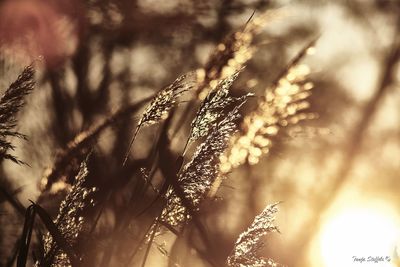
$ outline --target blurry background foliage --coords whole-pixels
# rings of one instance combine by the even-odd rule
[[[218,262],[225,262],[238,235],[268,203],[282,201],[276,222],[283,234],[272,234],[260,253],[289,266],[353,266],[336,263],[324,251],[326,241],[336,250],[346,243],[345,234],[352,237],[344,228],[353,229],[356,223],[369,223],[348,220],[342,228],[336,228],[338,240],[323,240],[325,225],[334,220],[336,215],[351,207],[377,208],[400,229],[400,92],[399,88],[400,70],[400,2],[395,0],[339,1],[322,0],[273,1],[251,0],[192,1],[180,0],[104,0],[72,1],[34,0],[30,1],[0,0],[0,35],[2,48],[0,62],[0,85],[4,91],[26,65],[42,54],[45,58],[36,74],[37,87],[27,99],[27,104],[19,115],[17,130],[28,136],[29,141],[14,139],[16,157],[30,165],[19,166],[10,161],[1,162],[0,185],[16,195],[24,206],[30,205],[28,199],[37,201],[55,217],[70,175],[68,169],[51,188],[44,189],[42,179],[53,165],[57,155],[78,134],[119,108],[148,97],[188,71],[202,68],[224,37],[244,26],[255,9],[254,19],[266,10],[275,12],[255,36],[256,50],[230,91],[235,96],[251,91],[259,96],[274,81],[294,56],[311,40],[320,35],[315,47],[315,54],[306,56],[302,61],[310,67],[309,79],[314,85],[309,111],[319,117],[292,128],[277,138],[267,155],[261,157],[258,165],[245,164],[229,173],[229,180],[223,181],[215,202],[201,208],[201,215],[215,249],[214,256]],[[88,182],[99,188],[94,197],[97,202],[108,200],[94,235],[98,241],[85,243],[85,252],[92,255],[118,244],[116,255],[129,255],[138,242],[135,238],[154,216],[151,212],[128,226],[123,234],[109,238],[131,198],[137,160],[146,157],[157,134],[157,126],[144,127],[138,136],[125,168],[120,168],[139,114],[104,130],[97,139],[88,164]],[[4,265],[21,231],[23,219],[4,198],[0,198],[0,265]],[[181,266],[208,266],[206,262],[185,243],[197,242],[196,233],[191,226],[181,241],[174,242],[174,235],[165,234],[164,238],[171,258]],[[179,154],[189,133],[189,124],[185,123],[172,141],[174,151]],[[150,251],[148,266],[166,266],[167,258],[155,248]],[[150,188],[141,202],[135,203],[134,210],[140,211],[152,200]],[[250,98],[243,111],[251,113],[257,101]],[[103,193],[109,182],[113,180],[113,194]],[[79,158],[69,162],[72,170],[79,165]],[[176,112],[184,112],[186,107],[182,102]],[[115,256],[109,266],[116,266],[119,258]],[[89,210],[87,216],[94,219],[96,212]],[[364,242],[372,242],[366,233]],[[340,242],[336,248],[332,242]]]

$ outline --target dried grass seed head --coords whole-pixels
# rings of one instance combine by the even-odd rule
[[[35,85],[35,78],[34,80],[35,71],[33,65],[26,66],[18,77],[8,88],[5,92],[0,100],[0,157],[5,159],[9,159],[17,163],[23,163],[12,155],[7,152],[7,150],[13,150],[14,146],[10,142],[5,139],[8,137],[12,137],[25,138],[25,136],[14,130],[13,130],[16,125],[17,121],[16,117],[19,111],[25,103],[25,96],[29,94],[33,89]]]
[[[95,205],[92,196],[96,189],[95,187],[87,188],[84,185],[88,172],[86,162],[83,162],[80,167],[80,170],[70,191],[62,202],[61,202],[57,217],[54,221],[60,232],[67,242],[72,245],[75,243],[79,235],[83,231],[84,225],[84,219],[81,215],[83,210],[91,205]],[[57,250],[51,266],[55,266],[59,267],[64,266],[70,266],[71,264],[66,253],[61,250]],[[44,237],[44,250],[47,255],[58,246],[49,232]]]
[[[235,97],[229,96],[229,89],[237,78],[241,71],[237,71],[232,75],[220,81],[218,85],[206,98],[202,103],[193,120],[191,124],[191,128],[189,138],[189,142],[192,142],[198,139],[207,135],[209,131],[218,120],[225,115],[227,108],[231,105],[238,103],[240,104],[243,100],[252,95],[253,94],[247,94],[240,97]]]
[[[262,155],[268,154],[274,139],[280,130],[284,129],[297,124],[303,121],[317,118],[317,114],[305,111],[310,107],[309,98],[314,87],[313,83],[307,80],[310,70],[308,66],[298,62],[306,55],[307,51],[314,43],[312,42],[306,46],[272,86],[265,89],[265,93],[256,110],[244,117],[240,134],[234,136],[230,142],[230,147],[221,158],[221,171],[226,174],[233,169],[247,162],[252,165],[257,164]]]
[[[138,123],[138,127],[145,125],[150,125],[158,122],[166,118],[169,112],[174,106],[178,102],[178,98],[185,92],[190,90],[195,87],[196,83],[196,72],[190,72],[179,77],[171,84],[159,92],[157,94],[150,103],[145,109],[139,122]]]
[[[274,225],[275,215],[278,211],[277,207],[279,203],[275,203],[267,206],[260,214],[256,216],[254,220],[248,229],[239,235],[231,254],[227,260],[227,265],[230,267],[250,267],[281,266],[273,261],[272,259],[267,259],[259,257],[257,255],[258,250],[262,247],[261,238],[271,232],[279,232],[278,228]]]
[[[180,184],[187,199],[190,200],[193,207],[198,208],[202,200],[205,199],[214,182],[220,176],[220,157],[227,147],[229,139],[237,130],[237,121],[240,117],[239,108],[246,102],[247,98],[242,98],[240,102],[219,122],[212,128],[204,141],[196,150],[191,160],[184,167],[178,178]],[[190,217],[186,209],[183,205],[179,197],[171,189],[167,194],[167,203],[165,208],[162,213],[161,219],[165,222],[173,226],[179,226],[188,220]]]

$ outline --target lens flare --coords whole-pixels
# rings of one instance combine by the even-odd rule
[[[387,206],[372,204],[364,204],[357,207],[346,208],[327,220],[321,231],[318,242],[322,262],[324,267],[348,267],[359,266],[366,267],[370,266],[393,267],[398,266],[398,246],[400,239],[400,221],[399,214]]]

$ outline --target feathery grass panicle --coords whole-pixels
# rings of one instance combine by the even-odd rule
[[[88,172],[86,162],[82,162],[80,168],[80,170],[70,191],[62,202],[61,202],[58,214],[54,222],[60,232],[67,242],[71,245],[75,244],[76,241],[84,226],[84,218],[80,215],[85,208],[94,204],[92,197],[92,194],[96,191],[96,187],[90,188],[86,188],[84,185]],[[51,266],[70,266],[71,264],[67,254],[61,250],[48,232],[44,237],[44,247],[45,257],[52,257]]]
[[[179,77],[171,84],[162,90],[155,96],[151,102],[146,108],[139,122],[138,123],[138,127],[145,125],[150,125],[156,123],[161,120],[166,118],[169,112],[176,103],[179,96],[185,92],[192,89],[195,85],[196,80],[196,76],[195,72],[190,72]]]
[[[14,130],[17,122],[16,116],[20,109],[24,106],[25,102],[25,96],[29,94],[33,90],[35,83],[34,77],[35,73],[33,65],[27,65],[18,77],[8,88],[5,92],[0,100],[0,158],[4,159],[8,159],[13,161],[18,164],[23,163],[12,155],[7,152],[9,150],[14,150],[15,147],[8,141],[5,139],[8,137],[12,137],[25,138],[25,136],[21,134]]]
[[[212,128],[204,142],[198,147],[191,160],[184,167],[178,178],[180,184],[187,199],[191,201],[193,207],[198,208],[201,201],[207,197],[208,192],[211,188],[212,184],[219,175],[220,169],[220,163],[219,158],[228,146],[228,142],[230,138],[237,130],[237,121],[240,117],[239,108],[248,100],[243,96],[238,102],[234,108],[219,122]],[[171,188],[167,194],[167,204],[161,215],[161,220],[172,226],[178,226],[185,222],[190,217],[178,196],[177,197]]]
[[[188,91],[192,89],[196,86],[197,79],[196,72],[189,72],[177,78],[174,82],[157,93],[155,96],[145,109],[138,123],[132,138],[128,147],[128,150],[125,156],[124,163],[127,161],[131,147],[138,132],[142,126],[155,124],[156,123],[167,118],[170,111],[175,105],[178,101],[178,99],[183,93]]]
[[[261,156],[268,153],[274,139],[280,130],[296,124],[302,121],[317,118],[317,114],[304,111],[310,107],[308,99],[313,88],[313,83],[307,81],[307,77],[310,72],[308,65],[298,63],[313,47],[315,40],[307,45],[289,65],[272,85],[272,86],[265,89],[265,94],[255,111],[245,116],[244,120],[241,126],[241,133],[231,138],[230,147],[221,158],[221,171],[226,174],[233,169],[245,163],[253,164],[257,164]]]
[[[280,13],[277,11],[269,11],[269,10],[250,18],[248,22],[240,29],[227,36],[220,44],[218,44],[216,49],[210,57],[204,68],[197,70],[199,79],[203,85],[199,86],[198,97],[200,100],[205,99],[209,92],[218,85],[219,81],[224,79],[232,75],[239,70],[250,60],[257,49],[257,45],[253,43],[255,36],[261,32],[266,23]]]
[[[252,95],[250,93],[237,98],[235,97],[228,96],[229,92],[229,89],[238,76],[241,71],[236,71],[233,75],[229,76],[221,81],[220,82],[214,91],[212,91],[202,103],[195,117],[192,122],[189,136],[188,143],[192,142],[202,137],[206,136],[215,123],[222,117],[224,116],[228,107],[233,104],[243,102],[247,98]]]
[[[228,96],[229,92],[228,90],[240,72],[236,72],[235,74],[224,79],[220,82],[215,91],[210,92],[210,93],[205,99],[202,103],[198,110],[196,115],[191,124],[191,131],[189,137],[189,141],[194,141],[201,137],[207,136],[209,130],[217,119],[222,116],[221,112],[230,104],[234,101],[234,98]]]
[[[278,210],[277,206],[279,202],[267,206],[260,214],[256,216],[253,222],[247,230],[240,234],[229,257],[227,259],[227,265],[230,267],[263,267],[270,266],[274,267],[282,266],[271,259],[262,258],[257,256],[257,251],[262,247],[261,238],[271,232],[279,232],[279,229],[274,225],[275,215]]]

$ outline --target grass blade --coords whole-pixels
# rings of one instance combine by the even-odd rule
[[[23,230],[20,241],[20,245],[19,252],[17,260],[17,267],[25,267],[26,265],[29,249],[33,228],[35,216],[35,210],[34,205],[30,205],[26,210],[25,215],[25,220]]]

